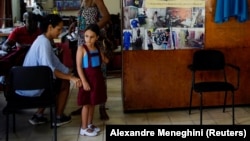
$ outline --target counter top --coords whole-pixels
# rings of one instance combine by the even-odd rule
[[[0,28],[0,37],[6,37],[7,36],[12,32],[13,28],[9,27],[11,28]]]

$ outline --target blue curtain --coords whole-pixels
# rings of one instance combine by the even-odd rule
[[[248,0],[217,0],[216,3],[215,18],[215,22],[218,23],[222,23],[228,21],[230,17],[235,17],[240,22],[245,22],[248,18]]]

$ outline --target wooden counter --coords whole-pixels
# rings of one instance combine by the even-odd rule
[[[159,51],[127,51],[123,52],[123,89],[123,93],[124,111],[143,110],[162,109],[181,108],[185,108],[189,106],[189,97],[191,86],[191,73],[186,66],[192,62],[192,56],[195,50],[189,49],[191,50],[181,50]],[[241,69],[240,88],[235,95],[235,104],[250,104],[250,89],[249,85],[250,71],[249,59],[250,48],[228,48],[218,49],[225,53],[226,61],[232,63],[239,65]],[[223,104],[223,91],[220,96],[216,95],[215,96],[207,95],[204,96],[204,105],[209,106],[218,106]],[[193,106],[199,106],[199,95],[194,93]],[[234,81],[237,77],[231,74],[229,80]],[[228,103],[231,103],[231,98],[229,95],[228,99]]]
[[[0,37],[8,37],[10,33],[0,33]]]
[[[11,32],[12,32],[12,28],[6,28],[4,29],[0,28],[0,46],[2,42],[6,40]]]

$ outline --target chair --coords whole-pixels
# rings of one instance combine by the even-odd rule
[[[5,95],[7,103],[4,109],[3,110],[3,114],[7,115],[6,116],[6,141],[8,141],[9,125],[9,115],[13,113],[13,131],[15,134],[15,112],[22,109],[44,108],[49,107],[50,109],[50,124],[51,128],[54,128],[54,141],[58,140],[57,139],[57,126],[53,126],[52,123],[56,117],[56,100],[55,98],[56,96],[53,89],[53,75],[51,69],[47,66],[29,66],[25,67],[21,66],[15,66],[11,68],[7,82],[7,89],[5,93]],[[21,96],[15,93],[15,90],[35,90],[38,89],[45,89],[41,96],[37,97],[31,97]]]
[[[231,64],[226,64],[225,61],[224,55],[221,51],[215,50],[210,50],[202,49],[204,50],[199,50],[195,52],[193,56],[193,60],[192,64],[188,66],[192,73],[192,82],[190,96],[189,114],[191,114],[192,99],[193,95],[193,91],[194,91],[199,94],[200,98],[200,125],[202,125],[202,123],[203,95],[206,91],[207,94],[213,94],[210,92],[225,92],[224,98],[223,111],[225,113],[225,109],[227,97],[227,93],[229,90],[232,94],[232,122],[233,126],[235,124],[234,119],[235,118],[234,111],[234,93],[239,87],[239,83],[240,69],[238,66]],[[229,71],[231,72],[235,72],[235,78],[236,78],[234,83],[231,83],[227,81],[227,76],[226,69],[227,67],[232,68],[233,71]],[[209,76],[208,77],[209,72],[213,74]],[[198,76],[200,76],[200,79],[198,81]],[[222,74],[222,77],[218,77],[221,76]],[[203,79],[201,79],[202,76]],[[220,78],[222,79],[217,79]]]

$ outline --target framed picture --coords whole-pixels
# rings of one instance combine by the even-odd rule
[[[80,4],[81,4],[80,0],[54,0],[54,6],[57,7],[57,8],[59,11],[64,10],[78,10],[80,8]]]

